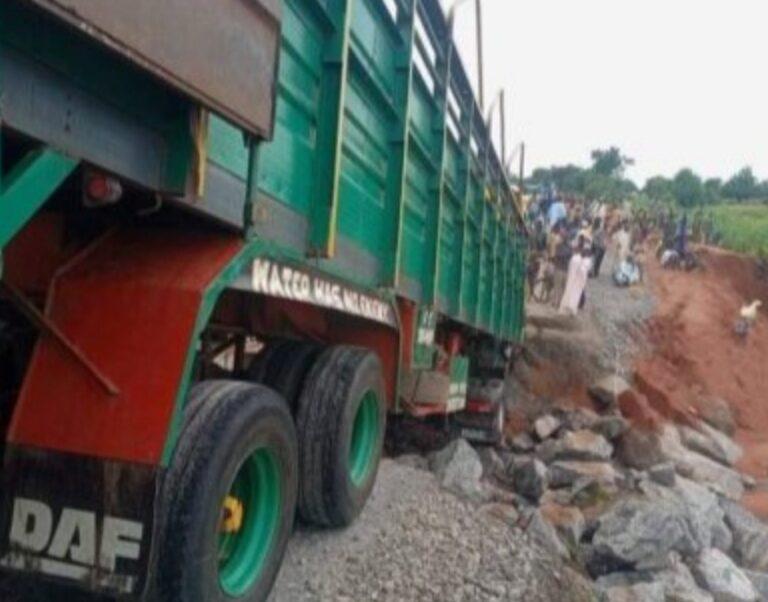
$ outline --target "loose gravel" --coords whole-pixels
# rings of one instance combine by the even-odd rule
[[[428,602],[525,600],[532,602],[557,600],[580,602],[592,599],[592,589],[582,577],[530,541],[525,533],[482,508],[463,501],[440,489],[431,473],[385,460],[372,496],[362,514],[352,527],[338,531],[316,531],[302,528],[293,537],[270,602],[298,602],[321,601],[354,602],[363,600]]]
[[[632,358],[646,350],[644,333],[645,323],[654,314],[655,302],[650,290],[643,284],[629,288],[620,288],[613,283],[608,266],[604,266],[600,278],[589,280],[587,287],[587,312],[600,333],[602,342],[598,359],[602,370],[616,373],[625,378],[631,375]]]

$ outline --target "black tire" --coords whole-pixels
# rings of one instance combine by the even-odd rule
[[[296,410],[304,380],[323,349],[322,345],[313,342],[297,341],[281,341],[274,344],[271,350],[265,350],[265,357],[249,370],[248,379],[254,382],[259,382],[278,392],[285,398],[294,414]]]
[[[261,601],[266,599],[277,576],[293,525],[297,495],[298,454],[295,430],[285,402],[278,394],[262,386],[232,381],[209,381],[196,386],[191,391],[181,436],[165,481],[158,539],[158,591],[161,600],[168,602],[202,602]],[[242,467],[259,453],[266,453],[274,471],[278,476],[273,506],[280,505],[272,520],[273,528],[262,549],[259,572],[237,593],[228,592],[220,579],[220,527],[223,503]],[[247,504],[242,523],[247,524],[249,513]]]
[[[285,339],[275,339],[267,343],[265,347],[252,361],[248,368],[245,370],[244,379],[254,383],[259,383],[264,384],[266,376],[269,371],[273,356],[279,353],[282,347],[293,342]]]
[[[349,525],[357,516],[365,505],[375,481],[381,456],[386,417],[386,400],[381,365],[377,356],[368,350],[352,347],[338,346],[326,349],[315,363],[307,378],[299,401],[296,421],[300,447],[299,512],[304,521],[320,526],[337,527]],[[359,414],[371,405],[371,393],[376,399],[375,414],[377,426],[369,463],[359,479],[353,478],[352,444]]]

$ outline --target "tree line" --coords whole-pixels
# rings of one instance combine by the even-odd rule
[[[591,154],[592,164],[588,169],[573,164],[535,169],[527,182],[528,186],[540,190],[553,187],[562,194],[609,202],[619,202],[627,199],[640,197],[651,202],[679,205],[686,208],[730,202],[768,202],[768,180],[760,181],[749,167],[745,167],[728,179],[713,178],[705,179],[689,168],[682,169],[673,177],[655,176],[648,179],[641,190],[625,176],[626,168],[634,164],[633,159],[623,154],[618,147],[594,150]]]

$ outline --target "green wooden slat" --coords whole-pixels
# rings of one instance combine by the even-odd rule
[[[448,87],[450,80],[452,57],[450,50],[451,41],[447,39],[447,47],[441,50],[438,44],[433,40],[434,45],[439,54],[436,65],[435,94],[437,109],[434,116],[433,125],[434,134],[438,141],[438,155],[435,160],[438,165],[437,181],[435,184],[437,196],[437,213],[431,236],[433,247],[431,251],[432,266],[431,275],[425,289],[424,299],[433,306],[437,305],[438,284],[440,277],[440,252],[443,223],[445,184],[445,160],[447,140],[447,119]]]
[[[470,187],[472,157],[471,144],[474,111],[465,107],[463,111],[462,133],[463,137],[461,142],[463,151],[464,164],[463,183],[463,189],[460,193],[462,198],[463,214],[459,258],[460,267],[459,284],[459,300],[458,311],[461,318],[467,318],[467,309],[465,305],[465,288],[467,284],[467,277],[465,267],[465,260],[467,253],[467,244],[469,223],[470,201]]]
[[[396,211],[394,223],[394,253],[389,259],[385,272],[393,289],[400,286],[400,266],[403,252],[404,222],[407,173],[407,159],[411,137],[410,132],[410,110],[411,88],[413,81],[413,58],[415,34],[415,21],[419,0],[404,0],[399,9],[397,26],[403,41],[403,48],[397,64],[397,74],[395,86],[395,102],[401,114],[400,127],[389,142],[396,161],[392,173],[395,201],[393,205]]]
[[[335,250],[341,169],[345,99],[349,59],[350,26],[353,0],[337,0],[328,5],[335,23],[339,24],[331,34],[323,63],[317,133],[317,152],[315,156],[315,193],[311,206],[310,235],[310,254],[319,257],[333,257]]]

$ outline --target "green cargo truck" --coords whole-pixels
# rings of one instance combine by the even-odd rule
[[[387,417],[444,415],[492,440],[502,433],[504,404],[477,393],[502,376],[512,349],[522,339],[525,233],[519,210],[437,0],[4,0],[0,5],[0,452],[0,576],[133,599],[201,601],[265,599],[273,584],[296,516],[313,525],[337,527],[351,523],[363,507],[376,477]]]

